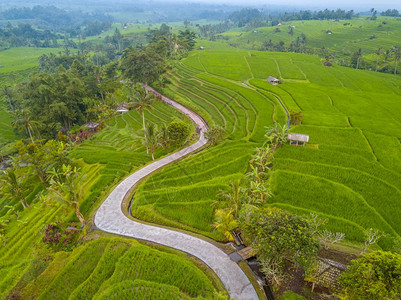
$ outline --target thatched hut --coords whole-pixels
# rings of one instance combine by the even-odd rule
[[[273,85],[278,85],[280,81],[278,81],[280,80],[272,76],[269,76],[267,80],[268,82],[269,83]]]
[[[309,135],[294,133],[289,133],[288,136],[288,140],[289,140],[291,145],[301,146],[305,146],[305,145],[309,140]]]
[[[92,121],[90,121],[90,122],[84,125],[84,127],[88,129],[90,131],[96,131],[100,124],[96,122]]]
[[[128,103],[124,102],[121,102],[116,108],[116,112],[123,113],[127,112],[129,111],[129,107]]]

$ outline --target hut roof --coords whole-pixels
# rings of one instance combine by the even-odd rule
[[[288,135],[288,139],[292,141],[307,142],[309,141],[309,135],[294,133],[289,133]]]
[[[119,112],[127,112],[129,109],[129,107],[127,103],[126,102],[122,102],[117,106],[116,111]]]
[[[280,80],[272,76],[269,76],[268,79],[269,82],[274,81],[278,81]]]
[[[84,125],[84,127],[91,129],[95,129],[96,128],[101,124],[91,121],[90,122]]]

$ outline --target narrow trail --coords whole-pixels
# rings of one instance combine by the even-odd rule
[[[204,133],[207,129],[206,123],[196,114],[187,108],[176,102],[159,94],[151,88],[147,88],[160,97],[161,100],[174,107],[184,113],[196,123],[201,129],[200,139],[195,143],[179,151],[152,163],[133,173],[118,185],[109,195],[100,207],[96,213],[94,222],[97,228],[103,231],[124,236],[156,243],[180,250],[198,258],[211,268],[221,280],[231,298],[242,300],[249,299],[259,299],[257,293],[249,280],[237,263],[231,260],[227,254],[214,245],[204,240],[182,232],[141,223],[128,218],[122,211],[122,203],[125,197],[132,187],[145,177],[157,170],[171,163],[204,146],[207,142]]]

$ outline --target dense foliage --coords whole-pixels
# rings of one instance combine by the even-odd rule
[[[52,6],[43,6],[37,5],[32,7],[12,8],[5,10],[0,13],[0,20],[23,20],[25,19],[34,20],[35,25],[59,31],[63,31],[71,33],[67,28],[78,28],[91,22],[107,22],[111,21],[111,18],[101,13],[84,13],[80,11],[69,11]]]
[[[241,214],[241,228],[257,254],[258,258],[262,265],[263,270],[272,283],[279,286],[284,279],[284,271],[287,262],[295,263],[295,267],[301,267],[305,269],[311,268],[316,257],[319,246],[318,242],[314,239],[311,227],[308,221],[296,215],[289,213],[277,208],[270,208],[256,209],[253,207],[245,207]]]
[[[353,260],[347,270],[343,272],[339,280],[341,288],[339,295],[342,299],[399,299],[401,296],[401,254],[381,251],[376,251],[364,255],[355,260]]]

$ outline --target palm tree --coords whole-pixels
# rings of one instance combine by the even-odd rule
[[[143,125],[143,129],[145,132],[145,118],[144,114],[146,109],[150,109],[153,110],[152,103],[157,100],[156,96],[151,92],[147,91],[142,85],[138,83],[130,88],[131,92],[131,103],[134,110],[138,111],[139,115],[142,117]]]
[[[215,213],[215,222],[212,226],[218,230],[219,232],[223,233],[226,238],[230,241],[233,241],[234,239],[231,233],[232,230],[238,227],[238,222],[235,220],[231,210],[217,209]]]
[[[397,74],[397,69],[399,61],[401,57],[401,51],[400,46],[396,45],[398,46],[394,46],[392,50],[394,54],[395,64],[394,74]]]
[[[359,67],[360,60],[362,56],[362,50],[360,47],[359,49],[356,53],[355,51],[355,55],[357,59],[356,69],[360,68]]]
[[[39,124],[39,122],[31,120],[31,114],[29,110],[27,109],[23,109],[19,110],[14,111],[14,119],[12,122],[13,127],[18,129],[16,130],[24,131],[28,134],[30,138],[32,143],[34,143],[33,137],[32,135],[33,129],[33,125],[35,125]]]
[[[380,47],[375,51],[376,57],[376,68],[375,70],[377,73],[378,69],[379,58],[382,52],[382,47]]]
[[[12,111],[15,111],[12,101],[13,95],[13,90],[11,86],[7,86],[5,85],[0,91],[0,96],[5,96],[7,100]]]
[[[391,55],[391,52],[388,48],[383,54],[385,61],[387,62]]]
[[[83,189],[79,185],[79,169],[75,167],[68,165],[63,165],[60,173],[54,168],[48,172],[50,175],[49,197],[51,197],[74,209],[76,215],[80,222],[83,228],[84,224],[85,226],[85,221],[84,217],[80,211],[79,206],[79,201],[83,196]]]
[[[156,129],[153,123],[149,123],[146,127],[144,133],[145,133],[144,144],[147,149],[147,151],[149,150],[151,151],[152,159],[153,160],[155,160],[154,156],[154,152],[156,148],[157,148],[159,144],[158,140],[158,136],[156,130]]]
[[[0,182],[2,187],[2,191],[4,194],[14,198],[18,198],[20,202],[24,209],[29,208],[30,208],[30,206],[26,201],[22,193],[23,191],[23,183],[25,178],[22,176],[18,176],[13,168],[9,168],[8,170],[4,172],[3,176],[0,178]]]
[[[221,199],[227,203],[229,208],[231,209],[233,213],[235,218],[237,219],[239,215],[239,211],[241,207],[243,197],[242,196],[242,190],[240,184],[240,180],[230,181],[230,188],[231,188],[229,192],[227,192],[223,190],[219,190],[218,195]]]
[[[171,144],[171,142],[167,125],[163,124],[160,129],[157,137],[160,145],[165,149],[167,153],[169,152],[169,148]]]

